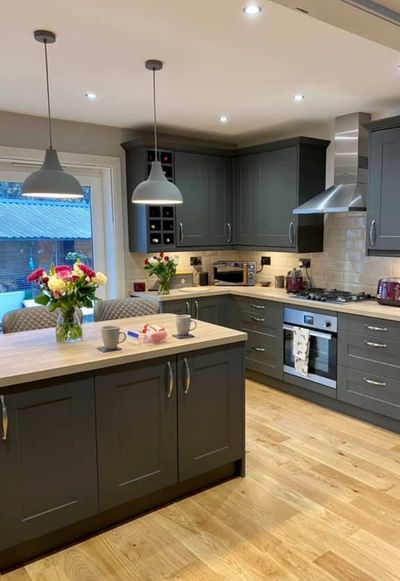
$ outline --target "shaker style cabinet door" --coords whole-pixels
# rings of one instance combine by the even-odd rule
[[[254,231],[255,229],[255,206],[260,185],[260,154],[254,154],[240,157],[234,159],[234,182],[235,186],[234,199],[234,231],[233,238],[235,244],[240,245],[249,246],[254,245],[255,241]]]
[[[77,522],[98,512],[94,398],[93,378],[71,380],[55,381],[53,385],[4,396],[0,405],[0,418],[8,417],[8,428],[3,424],[3,438],[0,442],[0,550],[10,547]]]
[[[232,161],[230,157],[214,156],[209,156],[209,201],[210,205],[209,218],[209,236],[208,245],[213,246],[228,246],[232,244],[233,240],[233,219],[232,214],[233,210],[232,187]]]
[[[193,352],[178,357],[178,427],[179,449],[179,480],[185,480],[227,464],[243,457],[244,435],[244,392],[243,347],[236,346],[209,352]]]
[[[274,151],[269,151],[259,154],[260,162],[260,185],[257,191],[255,209],[255,242],[257,246],[294,248],[296,244],[295,217],[292,213],[297,204],[298,178],[298,147],[290,147],[283,149],[278,149]]]
[[[386,251],[398,254],[400,250],[400,230],[399,226],[400,204],[399,186],[400,182],[400,128],[371,132],[369,183],[368,192],[367,247],[369,251]]]
[[[205,246],[209,245],[208,237],[209,227],[209,197],[208,174],[208,156],[206,155],[188,153],[179,151],[175,153],[175,183],[182,193],[183,200],[183,204],[177,205],[176,210],[177,242],[177,246],[181,247],[188,246]]]
[[[126,365],[122,367],[96,372],[95,381],[98,453],[99,489],[100,510],[106,510],[115,506],[126,503],[166,487],[177,482],[177,415],[176,392],[176,357],[169,359],[158,359],[143,363]]]

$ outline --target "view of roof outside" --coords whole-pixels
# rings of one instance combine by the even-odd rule
[[[91,186],[84,186],[84,199],[73,201],[42,200],[22,197],[21,191],[22,183],[4,181],[0,183],[0,323],[3,313],[22,306],[23,300],[33,298],[37,289],[26,281],[27,275],[34,269],[40,267],[48,269],[51,264],[72,264],[78,258],[93,267],[93,255],[91,213]]]

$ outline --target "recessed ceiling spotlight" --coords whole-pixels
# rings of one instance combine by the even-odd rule
[[[293,100],[296,102],[300,102],[304,100],[305,99],[304,95],[298,94],[293,96]]]
[[[249,4],[245,6],[244,5],[243,11],[246,15],[251,16],[255,16],[261,14],[262,10],[262,7],[258,5],[254,4]]]
[[[224,115],[220,115],[222,116],[218,117],[218,121],[222,123],[227,123],[229,120],[228,116]]]
[[[86,98],[90,100],[95,100],[97,99],[97,95],[93,92],[86,92],[85,95]]]

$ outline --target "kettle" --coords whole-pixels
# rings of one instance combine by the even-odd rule
[[[291,271],[289,271],[286,280],[286,291],[289,293],[296,293],[301,292],[304,288],[304,283],[302,274],[301,270],[295,268]]]

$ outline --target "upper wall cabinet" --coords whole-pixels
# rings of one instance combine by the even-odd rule
[[[295,207],[319,193],[325,188],[326,149],[329,142],[305,138],[298,138],[291,140],[268,144],[265,152],[256,150],[238,157],[234,161],[235,207],[234,226],[234,243],[240,247],[253,247],[296,252],[318,252],[323,250],[323,215],[294,216],[292,211]]]
[[[369,255],[392,256],[400,256],[400,230],[399,226],[400,204],[399,186],[400,182],[400,117],[395,117],[378,121],[368,124],[367,128],[371,131],[370,148],[370,162],[367,211],[367,250]]]
[[[146,179],[154,152],[140,140],[122,145],[126,148],[130,251],[151,252],[162,250],[201,248],[223,249],[227,247],[271,249],[277,251],[314,252],[323,251],[323,216],[313,215],[295,217],[292,212],[294,208],[325,189],[326,150],[329,141],[300,137],[240,150],[226,147],[208,147],[206,142],[191,144],[180,142],[178,138],[171,138],[162,145],[161,160],[166,177],[175,182],[182,194],[184,203],[175,207],[149,207],[131,204],[130,199],[133,190],[140,181]]]

